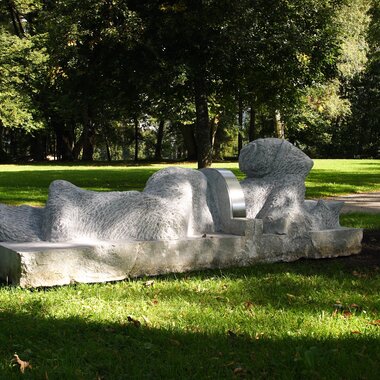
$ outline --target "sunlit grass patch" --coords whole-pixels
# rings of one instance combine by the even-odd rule
[[[347,227],[359,228],[363,228],[371,230],[380,230],[380,213],[355,213],[350,213],[340,215],[340,225]]]
[[[80,187],[97,191],[115,191],[142,190],[149,177],[156,171],[168,166],[168,164],[148,164],[129,166],[117,165],[62,165],[58,164],[20,165],[0,165],[0,203],[12,204],[16,205],[23,204],[42,206],[47,198],[49,185],[53,180],[62,179],[69,181]],[[306,181],[307,197],[312,198],[359,192],[380,190],[380,160],[315,160],[315,165]],[[232,170],[239,180],[244,179],[244,174],[239,171],[237,162],[222,162],[212,165],[217,168],[224,168]],[[172,165],[192,168],[196,168],[196,163],[176,163]]]
[[[109,379],[132,378],[183,378],[196,379],[217,378],[228,379],[238,375],[249,378],[356,378],[360,377],[372,378],[379,371],[380,347],[380,328],[377,323],[380,307],[380,284],[378,271],[368,271],[362,277],[339,261],[305,261],[289,264],[259,265],[254,267],[219,271],[208,271],[104,284],[80,285],[34,291],[5,287],[0,289],[1,319],[0,338],[0,372],[6,379],[19,378],[18,369],[11,366],[10,361],[14,352],[34,366],[25,374],[26,378],[79,378],[92,379],[100,376]]]
[[[380,190],[380,160],[351,160],[314,160],[314,166],[306,181],[307,197],[311,198],[315,197],[317,198],[345,194],[356,193]]]

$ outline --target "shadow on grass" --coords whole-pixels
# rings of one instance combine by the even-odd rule
[[[225,333],[219,335],[172,331],[154,329],[144,325],[137,327],[132,323],[106,324],[77,318],[53,319],[46,315],[40,303],[32,304],[28,313],[18,314],[4,312],[0,313],[1,326],[0,333],[0,379],[17,379],[21,378],[18,368],[10,365],[13,354],[17,352],[21,359],[30,361],[32,369],[26,369],[23,379],[208,379],[230,379],[236,377],[271,379],[297,378],[356,379],[375,379],[380,369],[380,341],[361,335],[343,336],[339,339],[321,339],[289,337],[281,340],[268,337],[253,338]]]

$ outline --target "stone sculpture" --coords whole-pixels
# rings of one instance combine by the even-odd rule
[[[207,192],[207,179],[201,172],[189,169],[170,167],[157,172],[149,179],[143,192],[134,191],[120,192],[97,192],[83,190],[66,181],[60,180],[55,181],[50,185],[48,199],[45,208],[40,208],[25,206],[16,207],[0,205],[0,241],[44,241],[59,242],[77,240],[164,240],[177,239],[213,231],[211,214],[206,202]]]
[[[359,253],[362,230],[342,228],[339,224],[339,212],[343,203],[316,201],[305,201],[305,179],[313,165],[312,160],[287,141],[269,138],[256,140],[243,148],[239,160],[240,169],[248,176],[240,184],[230,171],[207,169],[201,171],[172,167],[157,172],[149,179],[143,191],[113,192],[104,193],[83,190],[66,181],[55,181],[50,185],[48,200],[44,208],[24,206],[16,207],[0,205],[0,262],[0,278],[26,286],[56,285],[73,281],[88,282],[112,280],[134,275],[163,273],[213,267],[237,265],[249,265],[255,262],[291,261],[303,257],[327,257]]]
[[[343,206],[343,202],[305,201],[305,180],[313,165],[313,161],[300,150],[287,141],[273,138],[259,139],[247,145],[242,149],[239,160],[240,170],[246,174],[247,178],[241,182],[245,197],[247,210],[247,218],[254,219],[262,219],[264,224],[264,233],[286,234],[292,236],[301,236],[310,230],[321,230],[339,228],[339,212]]]

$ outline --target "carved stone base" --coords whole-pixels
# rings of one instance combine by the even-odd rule
[[[245,266],[263,262],[293,261],[303,257],[316,258],[343,256],[359,253],[361,248],[362,230],[356,229],[343,229],[312,232],[310,243],[298,246],[290,243],[285,236],[262,233],[262,220],[238,219],[238,224],[246,226],[244,235],[215,234],[169,241],[128,241],[80,243],[57,243],[43,242],[15,243],[9,242],[0,244],[0,280],[7,283],[24,287],[40,287],[62,285],[74,283],[89,283],[113,281],[132,277],[198,270],[209,268],[221,268]]]

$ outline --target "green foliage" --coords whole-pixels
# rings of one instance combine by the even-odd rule
[[[35,159],[51,153],[61,159],[74,160],[80,157],[88,159],[105,157],[104,152],[115,151],[110,157],[124,157],[126,152],[133,154],[134,146],[139,146],[141,158],[153,157],[157,126],[162,121],[167,121],[169,135],[164,137],[164,157],[194,158],[197,151],[204,161],[210,161],[212,144],[218,158],[237,154],[238,133],[245,138],[272,136],[285,126],[286,137],[316,156],[337,155],[378,155],[376,149],[378,118],[377,100],[378,64],[378,6],[376,1],[364,0],[290,0],[176,1],[166,2],[155,0],[140,2],[129,0],[101,1],[82,1],[66,0],[51,2],[25,0],[9,1],[0,3],[0,153],[9,144],[11,127],[30,131],[43,128],[47,149],[32,155],[33,140],[26,152]],[[248,131],[238,130],[237,114],[246,115],[248,109],[255,111]],[[135,134],[134,124],[141,124],[152,119],[149,131],[142,128]],[[355,138],[347,142],[345,137],[352,130]],[[8,148],[8,154],[18,157]],[[353,143],[361,147],[353,150]]]
[[[347,147],[356,153],[359,156],[365,156],[378,157],[380,153],[379,149],[380,131],[380,91],[379,87],[380,75],[380,6],[378,2],[373,0],[371,10],[371,21],[369,27],[369,45],[368,62],[363,75],[357,78],[355,91],[352,95],[353,109],[353,117],[349,126],[354,137],[355,145],[351,144]]]
[[[352,135],[350,122],[355,112],[352,95],[355,91],[357,78],[364,72],[367,62],[367,55],[368,49],[367,34],[370,19],[368,13],[370,6],[370,0],[349,0],[344,3],[335,14],[335,20],[340,50],[340,55],[337,62],[338,72],[334,79],[318,84],[314,84],[306,89],[300,100],[296,109],[291,109],[285,120],[287,124],[288,139],[297,143],[308,153],[314,157],[336,157],[343,156],[352,157],[355,153],[355,149],[352,149],[351,144],[361,145],[354,139],[348,139],[347,134]]]
[[[7,32],[2,28],[0,32],[0,125],[6,128],[23,128],[28,131],[43,127],[43,121],[41,117],[41,112],[36,101],[36,95],[39,83],[46,67],[47,58],[45,49],[41,45],[41,38],[20,38]]]

